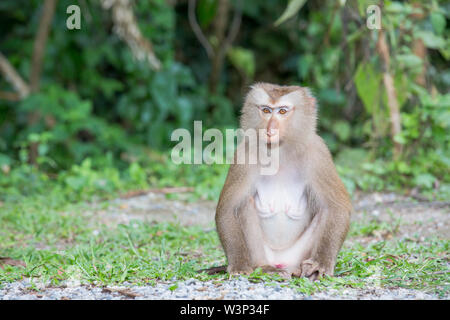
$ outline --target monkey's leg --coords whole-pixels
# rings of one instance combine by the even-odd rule
[[[252,272],[253,268],[251,267],[250,256],[247,246],[245,242],[244,234],[237,216],[240,210],[237,208],[234,210],[229,210],[221,212],[221,214],[216,214],[216,226],[228,263],[227,272],[231,274],[239,274],[243,273],[248,274]]]
[[[265,253],[263,245],[263,236],[254,202],[254,198],[250,197],[245,204],[241,206],[237,213],[239,222],[243,233],[245,243],[247,248],[248,248],[250,264],[252,268],[263,267],[268,264]]]
[[[349,213],[338,211],[332,212],[324,209],[316,213],[316,214],[310,226],[305,232],[305,236],[308,237],[307,242],[310,246],[306,248],[307,255],[300,261],[299,268],[294,273],[295,276],[307,277],[311,280],[316,280],[325,274],[332,276],[333,274],[337,256],[347,234],[349,225]]]
[[[240,207],[235,210],[234,214],[226,219],[218,219],[217,226],[222,241],[228,262],[228,272],[232,274],[235,273],[251,273],[255,268],[260,267],[265,271],[269,272],[273,272],[276,268],[268,266],[263,245],[263,238],[254,202],[253,197],[249,197]],[[226,229],[234,232],[228,234],[220,231]]]
[[[250,260],[250,264],[253,269],[260,268],[266,273],[275,273],[287,279],[291,278],[291,273],[284,269],[282,269],[269,265],[263,245],[264,241],[259,219],[253,197],[250,197],[246,204],[242,206],[238,212],[238,218],[242,228],[245,242],[249,252]]]

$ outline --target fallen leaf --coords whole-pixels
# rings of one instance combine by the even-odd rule
[[[198,291],[205,291],[209,289],[206,287],[201,287],[196,289]]]
[[[0,257],[0,268],[4,269],[3,265],[17,266],[26,267],[26,263],[20,260],[16,260],[8,257]]]
[[[135,298],[140,295],[136,293],[135,293],[128,289],[119,289],[103,288],[102,291],[104,293],[118,293],[127,297],[131,298]]]
[[[117,290],[117,292],[127,297],[135,299],[133,298],[135,298],[140,295],[136,293],[135,293],[128,289],[125,289],[121,290]]]

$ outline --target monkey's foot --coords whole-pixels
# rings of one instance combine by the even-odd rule
[[[292,275],[287,269],[281,268],[278,266],[265,265],[261,267],[261,268],[264,273],[273,274],[277,274],[281,276],[282,278],[287,279],[291,279],[291,275]]]
[[[294,271],[294,276],[302,277],[306,277],[310,279],[311,281],[315,281],[317,280],[325,274],[325,268],[321,267],[321,265],[316,261],[312,259],[308,259],[308,260],[303,261],[299,270],[295,272]]]
[[[239,275],[243,274],[248,275],[252,273],[253,271],[254,270],[250,267],[234,267],[228,266],[227,268],[227,272],[228,272],[230,276],[235,275]]]

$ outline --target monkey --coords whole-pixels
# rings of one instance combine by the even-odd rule
[[[243,130],[251,129],[262,130],[263,134],[258,137],[258,146],[266,145],[271,152],[277,151],[279,155],[279,163],[277,173],[269,175],[262,175],[260,170],[261,164],[239,163],[233,162],[230,166],[216,209],[215,219],[217,232],[226,256],[227,266],[217,267],[201,270],[211,274],[226,270],[230,275],[249,274],[259,267],[265,272],[277,273],[287,278],[293,277],[306,277],[314,281],[325,275],[333,276],[338,253],[348,232],[352,207],[349,195],[335,168],[330,151],[323,140],[317,133],[317,101],[308,88],[297,86],[283,86],[260,82],[252,85],[246,97],[241,111],[240,126]],[[244,139],[240,147],[247,145]]]

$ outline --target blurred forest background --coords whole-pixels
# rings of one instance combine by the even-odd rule
[[[258,81],[309,86],[319,100],[319,132],[333,153],[340,174],[350,191],[396,190],[420,198],[450,198],[450,92],[450,46],[449,33],[450,3],[446,1],[380,1],[232,0],[152,0],[146,1],[116,0],[1,0],[0,6],[0,202],[38,193],[58,193],[71,200],[97,195],[107,195],[152,187],[195,186],[193,197],[217,198],[228,168],[224,165],[177,166],[170,162],[171,132],[180,127],[192,129],[194,120],[202,120],[204,130],[211,127],[223,129],[237,127],[243,96],[251,83]],[[380,5],[382,30],[369,30],[367,9],[370,4]],[[71,14],[65,12],[72,3],[81,8],[81,29],[68,30],[66,23]]]

